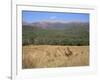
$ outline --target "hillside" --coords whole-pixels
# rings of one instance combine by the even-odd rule
[[[39,45],[79,45],[77,46],[84,45],[89,45],[89,23],[81,22],[72,22],[68,23],[60,22],[34,22],[36,23],[24,24],[22,26],[22,39],[23,45],[33,44],[37,45],[41,44]]]

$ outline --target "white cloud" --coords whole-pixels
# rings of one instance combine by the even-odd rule
[[[55,16],[51,16],[50,19],[56,19],[58,17]]]

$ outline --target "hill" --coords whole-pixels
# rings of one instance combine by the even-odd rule
[[[22,39],[23,45],[33,44],[38,45],[74,45],[72,46],[76,45],[80,46],[81,45],[89,45],[89,23],[87,22],[67,22],[69,23],[65,22],[55,22],[51,21],[51,22],[49,21],[45,22],[47,21],[43,22],[42,21],[40,22],[36,22],[28,24],[26,23],[24,24],[23,22],[22,29]]]

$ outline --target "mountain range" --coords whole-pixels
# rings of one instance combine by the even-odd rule
[[[24,22],[21,24],[25,26],[26,24],[28,26],[41,28],[46,29],[60,29],[73,28],[80,27],[84,27],[88,29],[89,29],[89,23],[87,22],[72,22],[58,21],[43,21],[39,22],[27,23]]]

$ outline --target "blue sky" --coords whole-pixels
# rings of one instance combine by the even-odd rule
[[[68,22],[67,21],[69,22],[74,22],[72,21],[78,22],[76,21],[81,22],[89,22],[89,14],[85,13],[69,13],[55,12],[45,12],[41,11],[43,12],[39,11],[22,11],[22,21],[30,23],[35,22],[42,21],[51,20],[54,21],[52,20],[64,21]]]

